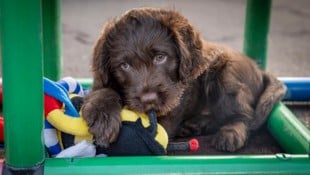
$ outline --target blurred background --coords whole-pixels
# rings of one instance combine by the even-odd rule
[[[87,0],[62,0],[63,60],[63,76],[82,77],[91,77],[90,68],[90,63],[93,46],[102,28],[106,21],[120,15],[130,9],[138,7],[163,7],[176,9],[189,19],[194,26],[200,31],[202,36],[208,40],[227,45],[236,49],[242,51],[244,27],[246,4],[246,0],[147,0]],[[270,24],[267,70],[272,72],[277,76],[310,76],[310,0],[273,0]]]

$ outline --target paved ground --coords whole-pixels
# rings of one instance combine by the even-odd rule
[[[90,77],[89,67],[92,47],[105,21],[119,15],[132,8],[144,6],[149,6],[175,8],[185,15],[206,39],[228,45],[241,51],[242,47],[246,0],[197,0],[193,1],[185,0],[157,0],[141,1],[133,0],[129,1],[99,0],[93,0],[89,1],[81,0],[63,0],[63,41],[64,75],[68,75],[76,77]],[[269,43],[269,51],[268,56],[267,69],[273,72],[278,76],[310,76],[310,0],[273,0]]]

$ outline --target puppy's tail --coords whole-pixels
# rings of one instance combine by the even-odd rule
[[[271,74],[267,73],[264,73],[263,78],[264,86],[265,88],[260,97],[257,103],[254,115],[255,115],[253,120],[251,124],[251,130],[255,130],[257,129],[265,122],[269,115],[275,104],[281,100],[282,100],[286,92],[286,86],[275,77]]]

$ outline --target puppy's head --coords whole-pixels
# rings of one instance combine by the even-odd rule
[[[202,72],[206,64],[206,60],[202,56],[202,44],[198,34],[188,22],[185,18],[175,11],[171,10],[144,8],[129,11],[118,19],[109,22],[105,27],[95,46],[93,58],[94,84],[94,90],[100,88],[112,88],[120,94],[125,105],[132,109],[145,112],[151,109],[155,109],[159,115],[164,115],[177,106],[180,102],[180,98],[189,82],[197,78]]]

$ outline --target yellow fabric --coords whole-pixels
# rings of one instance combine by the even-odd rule
[[[124,121],[135,122],[140,118],[141,118],[142,126],[146,128],[150,126],[150,122],[148,116],[146,114],[133,111],[126,109],[122,109],[121,114],[121,120]]]
[[[141,118],[142,126],[146,128],[150,126],[150,124],[149,117],[144,113],[135,112],[127,109],[123,109],[121,112],[121,120],[124,121],[135,122],[140,118]],[[157,133],[155,137],[155,140],[159,143],[166,149],[168,144],[168,136],[164,128],[159,124],[157,124]]]
[[[93,136],[92,135],[88,135],[86,136],[75,136],[74,139],[74,143],[76,144],[84,140],[86,140],[91,143],[93,142]]]
[[[73,143],[76,144],[84,140],[86,140],[90,143],[94,142],[93,141],[93,136],[90,134],[86,136],[74,136],[74,138]],[[64,149],[64,147],[62,139],[61,133],[63,133],[62,131],[58,130],[57,131],[57,137],[62,150]]]
[[[159,124],[157,126],[157,135],[155,136],[155,140],[159,143],[166,149],[168,144],[168,135],[164,128]]]
[[[84,136],[88,137],[91,135],[88,131],[88,127],[86,123],[82,118],[83,117],[73,117],[63,114],[65,113],[61,110],[57,109],[50,112],[47,117],[48,122],[52,125],[57,129],[63,132],[77,136]]]
[[[57,130],[57,132],[56,132],[58,140],[62,150],[64,149],[64,148],[61,135],[61,131]]]
[[[93,137],[88,131],[88,127],[86,123],[83,119],[82,117],[73,117],[66,115],[65,115],[63,110],[62,110],[57,109],[50,112],[47,117],[48,122],[49,122],[58,130],[65,133],[70,134],[75,136],[75,138],[74,142],[77,143],[78,141],[85,140],[92,141]],[[150,122],[148,117],[146,114],[132,111],[127,109],[123,109],[121,112],[121,121],[137,122],[138,119],[141,118],[142,125],[146,128],[150,126]],[[158,123],[157,131],[157,135],[155,136],[155,140],[159,143],[166,149],[168,144],[168,136],[164,128],[159,124]],[[58,138],[61,139],[61,137],[59,137],[59,132],[58,134]],[[62,143],[61,141],[60,139],[60,143]]]

